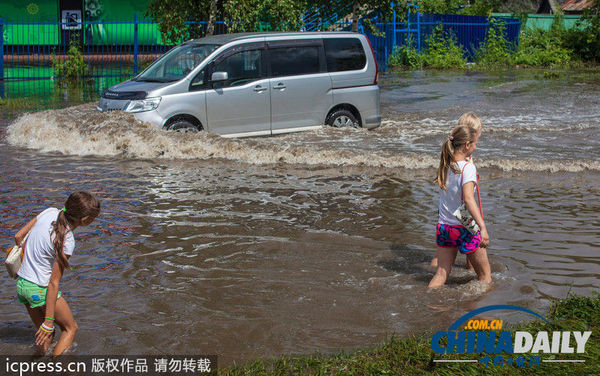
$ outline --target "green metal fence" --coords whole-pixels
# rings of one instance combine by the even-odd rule
[[[555,16],[547,14],[529,14],[522,17],[518,15],[507,13],[495,13],[491,16],[497,17],[508,18],[520,18],[522,22],[522,29],[536,29],[549,30],[554,22]],[[581,16],[577,15],[562,15],[562,24],[566,29],[570,29],[575,27]]]

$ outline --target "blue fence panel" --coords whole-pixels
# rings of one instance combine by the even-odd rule
[[[365,33],[374,45],[378,45],[377,55],[380,66],[386,67],[387,59],[397,46],[409,46],[423,52],[427,47],[427,41],[437,26],[441,26],[445,32],[452,33],[455,37],[458,44],[464,49],[466,58],[472,60],[476,52],[485,40],[490,25],[487,18],[478,16],[425,14],[413,13],[407,17],[406,22],[398,22],[390,24],[377,24],[378,30],[385,35],[385,40],[370,33]],[[519,40],[520,26],[520,20],[512,18],[496,18],[503,29],[504,37],[511,45],[516,46]]]
[[[486,17],[478,16],[455,15],[421,14],[410,14],[409,21],[410,25],[418,25],[418,30],[413,31],[420,36],[420,41],[416,42],[421,51],[425,48],[427,39],[440,24],[445,32],[451,32],[456,38],[457,42],[465,51],[465,57],[471,59],[477,50],[485,40],[490,25]],[[506,19],[494,18],[503,24],[504,30],[504,37],[509,43],[517,45],[520,29],[520,21],[517,19],[504,18]]]
[[[69,47],[73,42],[78,46],[89,69],[88,75],[94,77],[130,77],[143,69],[160,56],[173,47],[172,43],[162,40],[156,23],[139,19],[136,14],[135,20],[119,21],[85,21],[80,24],[73,24],[57,22],[9,22],[0,20],[0,34],[12,33],[8,39],[0,38],[0,79],[40,79],[53,77],[52,59],[61,62],[67,59]],[[396,47],[409,45],[422,52],[426,47],[427,39],[438,25],[455,35],[459,44],[463,46],[467,58],[471,59],[477,49],[485,39],[489,24],[486,17],[411,13],[405,22],[374,22],[375,31],[359,22],[359,31],[369,38],[381,70],[385,70],[390,56]],[[352,22],[322,22],[305,23],[302,31],[351,31]],[[518,19],[502,18],[505,39],[516,46],[519,40],[520,24]],[[208,25],[203,21],[186,22],[190,38],[204,36]],[[230,33],[232,23],[220,21],[215,24],[214,34]]]

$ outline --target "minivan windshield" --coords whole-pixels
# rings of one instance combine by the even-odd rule
[[[185,44],[174,48],[133,79],[134,81],[155,82],[168,82],[177,81],[184,77],[197,66],[211,53],[221,45],[214,44]]]

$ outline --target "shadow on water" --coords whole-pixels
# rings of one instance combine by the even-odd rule
[[[32,333],[34,333],[34,329],[32,323],[29,321],[11,321],[5,323],[3,327],[0,328],[0,342],[5,344],[9,344],[21,346],[32,346]]]

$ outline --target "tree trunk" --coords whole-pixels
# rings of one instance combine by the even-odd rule
[[[354,32],[358,32],[358,22],[360,6],[360,2],[357,0],[355,0],[353,4],[352,23],[352,31]]]
[[[211,0],[210,3],[209,17],[208,22],[206,34],[207,36],[215,34],[214,33],[214,29],[217,16],[217,1],[219,0]]]

